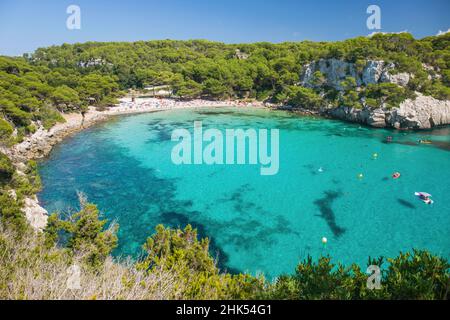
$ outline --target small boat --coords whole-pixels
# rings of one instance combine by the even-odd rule
[[[419,140],[419,143],[422,144],[432,144],[432,141],[428,140]]]
[[[402,175],[398,172],[395,172],[396,173],[393,173],[392,177],[393,179],[397,179]]]
[[[415,192],[415,196],[416,196],[425,203],[428,204],[432,204],[435,202],[429,197],[432,197],[432,195],[428,193],[424,192]]]

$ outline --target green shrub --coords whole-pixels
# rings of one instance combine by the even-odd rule
[[[309,257],[298,265],[293,275],[281,275],[273,282],[268,282],[264,278],[243,274],[220,273],[208,250],[208,239],[198,239],[196,230],[188,226],[184,229],[171,229],[158,226],[155,234],[150,237],[144,246],[146,254],[136,262],[113,261],[109,255],[116,244],[116,228],[105,229],[105,220],[100,219],[97,208],[93,205],[84,204],[81,211],[68,220],[62,221],[55,215],[50,216],[43,236],[28,231],[19,204],[0,192],[0,252],[6,253],[0,261],[0,298],[31,298],[48,299],[58,297],[73,299],[147,299],[151,298],[168,299],[290,299],[294,300],[317,299],[444,299],[447,295],[450,265],[447,260],[433,255],[426,251],[413,251],[388,260],[386,266],[383,259],[369,259],[368,265],[378,265],[381,269],[381,289],[368,289],[368,275],[355,264],[348,267],[331,263],[330,257],[322,257],[316,261]],[[59,275],[75,262],[83,272],[84,283],[80,291],[66,295],[66,278]],[[58,241],[62,230],[66,232],[66,241]],[[16,236],[12,239],[8,230],[15,230]],[[24,292],[21,287],[33,288]]]
[[[378,108],[380,106],[378,100],[373,98],[367,98],[365,101],[366,105],[371,108]]]
[[[156,233],[149,238],[143,247],[146,253],[146,257],[138,263],[138,269],[142,270],[146,270],[150,273],[159,270],[174,271],[177,275],[177,279],[185,290],[182,293],[183,299],[204,299],[207,297],[213,299],[250,299],[258,296],[263,287],[264,281],[262,278],[255,278],[249,275],[242,274],[236,275],[226,274],[221,274],[218,269],[216,263],[209,253],[209,241],[207,238],[198,240],[197,234],[197,230],[188,225],[184,230],[166,228],[159,224],[156,228]]]
[[[392,299],[408,299],[441,300],[446,298],[448,293],[450,283],[449,272],[450,265],[446,259],[435,256],[428,251],[414,250],[410,253],[400,253],[397,257],[388,259],[389,266],[382,279],[382,283],[386,288],[387,298]]]
[[[448,86],[444,86],[441,82],[438,81],[431,85],[426,93],[428,93],[434,97],[435,98],[441,100],[450,100],[450,89]]]
[[[182,82],[176,86],[175,87],[174,93],[178,96],[185,99],[198,98],[201,94],[203,89],[202,85],[193,80],[188,80]]]
[[[66,220],[59,220],[55,215],[51,215],[49,223],[45,231],[47,236],[47,245],[50,240],[57,240],[59,231],[64,231],[66,235],[67,248],[76,253],[83,253],[85,263],[90,267],[95,268],[99,268],[117,245],[117,225],[112,225],[110,229],[105,229],[106,220],[100,219],[99,209],[94,205],[90,204],[82,204],[82,209]]]
[[[313,90],[309,88],[299,87],[292,87],[290,97],[287,103],[293,106],[298,107],[316,109],[320,107],[325,105],[324,100]]]
[[[16,107],[11,104],[5,105],[4,112],[7,118],[11,119],[12,122],[17,126],[27,126],[31,124],[31,118],[32,118],[31,114],[20,109]]]
[[[0,186],[5,184],[7,183],[11,180],[13,175],[15,171],[15,169],[12,163],[8,157],[2,153],[0,153]]]
[[[21,210],[23,203],[15,199],[10,195],[9,191],[0,188],[0,222],[3,227],[17,232],[17,236],[20,237],[27,231],[29,227],[24,214],[22,210]],[[1,234],[1,228],[0,230],[0,236]]]
[[[62,111],[74,110],[78,109],[81,104],[78,93],[76,91],[65,85],[63,85],[56,88],[51,94],[50,98],[58,109]]]
[[[309,257],[298,265],[294,275],[284,275],[278,278],[274,284],[264,293],[264,298],[279,299],[342,299],[346,300],[355,299],[391,299],[395,300],[412,299],[429,299],[438,300],[445,299],[449,283],[449,271],[450,265],[446,259],[435,256],[426,251],[413,250],[413,253],[401,253],[397,258],[387,259],[388,264],[385,268],[383,258],[375,259],[369,259],[368,265],[377,265],[382,270],[381,274],[380,289],[369,289],[367,285],[368,275],[361,270],[359,266],[354,264],[349,267],[332,264],[330,257],[322,257],[316,262]]]
[[[411,91],[392,83],[383,83],[379,84],[369,84],[365,90],[361,93],[367,98],[372,100],[369,101],[377,100],[375,105],[381,105],[385,103],[387,108],[397,107],[406,99],[415,97],[415,94]]]
[[[118,102],[117,98],[108,96],[109,97],[105,97],[100,101],[96,104],[97,110],[102,110],[102,108],[107,109],[105,108],[111,107],[118,103]]]
[[[42,121],[42,124],[44,128],[48,130],[49,129],[57,123],[64,123],[65,121],[64,117],[57,111],[48,106],[46,106],[41,108],[39,112],[36,116],[37,119]]]
[[[0,118],[0,141],[6,139],[10,137],[13,132],[13,127],[6,121],[5,120]]]

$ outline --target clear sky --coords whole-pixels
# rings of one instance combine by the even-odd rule
[[[107,0],[0,0],[0,55],[20,55],[40,47],[58,44],[91,41],[126,41],[164,39],[205,39],[233,43],[265,41],[274,42],[310,40],[319,41],[331,41],[369,34],[373,31],[367,29],[366,22],[368,15],[365,10],[373,3],[381,8],[381,31],[386,32],[408,31],[418,38],[435,34],[440,30],[448,30],[450,26],[450,0],[387,0],[383,1],[371,0],[199,0]],[[72,4],[78,5],[81,10],[81,30],[66,29],[67,7]]]

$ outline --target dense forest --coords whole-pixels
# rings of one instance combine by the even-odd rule
[[[148,86],[167,85],[173,89],[174,96],[181,99],[201,97],[207,99],[253,99],[310,108],[344,105],[362,107],[362,97],[367,105],[376,106],[382,101],[396,105],[417,91],[440,99],[450,99],[450,33],[416,40],[410,34],[402,33],[357,38],[339,42],[258,43],[233,45],[201,40],[185,41],[155,41],[127,43],[86,43],[42,48],[20,58],[0,57],[0,148],[9,147],[41,127],[48,129],[63,119],[61,113],[85,111],[89,105],[100,107],[112,106],[129,89],[142,89]],[[33,233],[21,210],[25,198],[33,195],[40,189],[40,179],[33,161],[23,165],[19,173],[9,158],[0,152],[0,298],[5,299],[225,299],[445,299],[448,293],[449,262],[424,251],[405,252],[393,259],[369,259],[369,264],[383,264],[382,290],[370,290],[366,287],[367,275],[359,266],[335,266],[327,256],[315,262],[310,259],[300,262],[293,274],[281,276],[273,282],[246,274],[231,274],[218,269],[217,262],[210,256],[208,239],[198,239],[196,231],[189,226],[182,230],[172,230],[160,226],[143,246],[144,255],[136,261],[116,261],[109,255],[117,244],[117,226],[102,220],[96,206],[80,201],[80,212],[63,221],[53,214],[44,233]],[[413,76],[406,87],[388,83],[357,87],[355,79],[350,77],[343,81],[341,93],[326,84],[321,73],[314,74],[315,88],[301,86],[301,78],[305,65],[313,61],[331,58],[353,63],[361,68],[369,59],[386,61],[395,64],[394,72],[407,72]],[[83,291],[66,291],[66,270],[74,264],[79,265],[83,271]]]
[[[259,99],[271,99],[277,102],[285,101],[295,86],[299,84],[303,66],[311,61],[333,58],[362,65],[368,60],[382,60],[395,63],[397,72],[408,72],[415,75],[415,79],[407,88],[443,97],[449,97],[449,44],[450,34],[417,40],[407,33],[387,35],[379,34],[372,37],[361,37],[340,42],[322,43],[306,42],[276,44],[264,43],[229,45],[201,40],[193,41],[156,41],[128,43],[90,43],[58,46],[38,50],[27,58],[31,64],[51,69],[52,85],[66,85],[73,88],[78,86],[76,77],[68,76],[75,74],[82,76],[93,73],[105,76],[114,76],[121,89],[140,88],[150,85],[172,85],[178,96],[187,98],[201,96],[213,98],[248,97]],[[431,81],[421,63],[432,66],[434,71],[442,74],[442,78]]]
[[[450,33],[417,40],[407,33],[394,34],[377,34],[371,37],[360,37],[340,42],[317,42],[233,44],[226,44],[202,40],[174,41],[170,40],[127,43],[116,42],[102,43],[92,42],[43,48],[21,58],[0,57],[0,112],[4,115],[0,122],[0,139],[12,143],[19,141],[26,134],[36,129],[36,124],[48,128],[61,119],[56,111],[65,112],[85,109],[89,104],[99,106],[111,106],[129,88],[141,89],[148,86],[167,85],[171,87],[176,97],[186,99],[200,97],[208,99],[255,99],[310,108],[345,105],[361,108],[363,100],[369,106],[377,106],[381,100],[395,106],[418,91],[442,99],[450,99]],[[327,86],[320,72],[314,75],[315,88],[307,88],[300,85],[300,78],[306,64],[321,59],[333,59],[354,63],[357,68],[362,68],[368,60],[381,60],[395,64],[394,72],[407,72],[413,76],[405,88],[388,82],[365,87],[357,87],[354,79],[350,77],[342,83],[343,93]]]

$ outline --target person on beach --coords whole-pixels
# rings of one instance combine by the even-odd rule
[[[87,110],[83,109],[81,111],[82,120],[81,121],[81,128],[84,128],[84,123],[85,119],[86,111]]]

